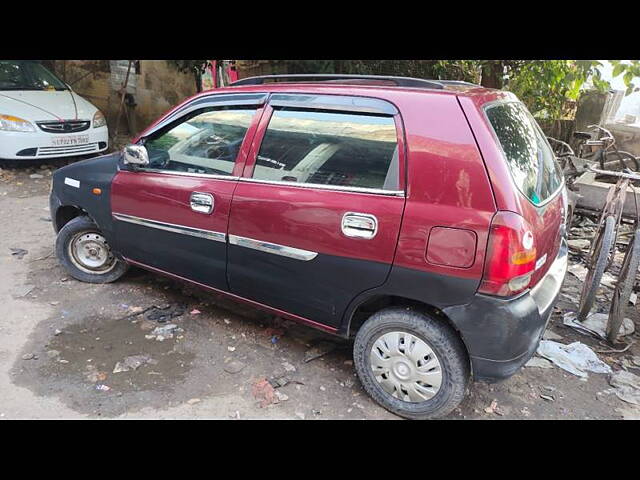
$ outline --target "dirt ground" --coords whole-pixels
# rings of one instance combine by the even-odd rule
[[[66,274],[53,255],[54,235],[49,217],[48,200],[51,172],[61,164],[12,168],[2,167],[0,180],[0,419],[113,418],[321,419],[398,419],[368,399],[355,374],[348,342],[205,293],[163,277],[135,269],[115,284],[93,285],[78,282]],[[624,402],[614,395],[606,374],[590,373],[586,381],[559,368],[526,367],[513,377],[499,384],[473,384],[466,399],[449,419],[607,419],[640,418],[640,408]],[[598,352],[612,347],[563,325],[561,313],[575,309],[580,286],[579,279],[568,273],[562,298],[548,328],[563,344],[579,340]],[[637,342],[627,352],[598,354],[616,371],[632,356],[640,353]],[[174,333],[160,342],[153,329],[169,325]],[[606,312],[608,291],[603,290],[599,308]],[[305,356],[328,350],[324,355],[305,363]],[[175,315],[164,323],[157,320],[158,313]],[[637,332],[625,338],[626,342],[640,338]],[[27,250],[25,255],[13,254],[16,248]]]

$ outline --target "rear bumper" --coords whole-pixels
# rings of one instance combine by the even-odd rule
[[[543,279],[532,289],[514,298],[505,299],[479,294],[469,304],[444,308],[445,312],[460,332],[470,355],[474,379],[486,381],[498,381],[509,377],[525,364],[535,352],[546,326],[560,291],[567,269],[567,243],[563,240],[556,258]]]

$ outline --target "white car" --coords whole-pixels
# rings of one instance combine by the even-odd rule
[[[35,61],[11,60],[0,60],[0,160],[40,159],[87,155],[103,152],[108,149],[108,130],[105,117],[95,106],[72,91],[70,87],[39,63]]]

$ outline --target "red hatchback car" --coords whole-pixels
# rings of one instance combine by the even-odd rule
[[[541,128],[514,94],[460,82],[391,77],[311,75],[254,77],[187,99],[148,128],[123,152],[75,163],[55,171],[50,201],[58,259],[77,280],[99,283],[115,281],[133,264],[219,293],[354,341],[354,364],[364,388],[381,405],[400,416],[419,419],[447,415],[462,401],[470,379],[493,381],[511,376],[533,355],[547,323],[568,266],[565,233],[566,192],[563,178]]]

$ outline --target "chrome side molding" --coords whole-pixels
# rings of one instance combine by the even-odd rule
[[[187,172],[167,170],[158,169],[154,168],[142,167],[138,167],[136,172],[143,172],[152,173],[175,176],[181,176],[203,178],[224,180],[237,181],[239,180],[239,177],[230,175],[208,174],[192,172]]]
[[[175,233],[183,234],[220,242],[226,242],[226,235],[225,233],[195,228],[182,225],[167,223],[119,213],[113,213],[113,217],[117,220]]]
[[[318,254],[317,252],[309,251],[292,247],[277,244],[229,234],[229,243],[235,245],[283,256],[304,261],[309,261],[314,259]]]
[[[356,193],[373,194],[398,197],[405,197],[405,192],[398,190],[388,190],[373,188],[357,187],[351,186],[333,185],[309,183],[302,183],[288,181],[270,180],[259,179],[244,177],[240,177],[236,179],[241,182],[256,183],[260,184],[289,186],[294,187],[321,190],[328,190],[344,192]]]
[[[224,233],[201,229],[180,225],[162,222],[120,213],[112,213],[113,217],[117,220],[156,229],[203,238],[214,241],[222,242],[226,242],[228,236]],[[230,244],[240,246],[304,261],[309,261],[314,259],[319,253],[296,248],[229,234],[228,239]]]

